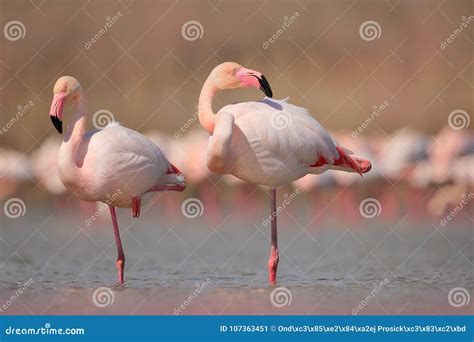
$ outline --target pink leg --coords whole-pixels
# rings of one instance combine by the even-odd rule
[[[276,285],[276,278],[277,270],[279,259],[278,247],[277,236],[277,229],[276,196],[276,188],[270,190],[271,200],[271,251],[268,263],[269,277],[269,281],[270,285]]]
[[[116,263],[116,266],[118,270],[118,282],[123,285],[124,273],[125,257],[123,251],[117,220],[116,216],[115,207],[109,205],[110,212],[111,214],[115,237],[117,247],[118,255]]]
[[[132,211],[133,217],[138,218],[140,215],[141,199],[138,197],[134,197],[132,200]]]

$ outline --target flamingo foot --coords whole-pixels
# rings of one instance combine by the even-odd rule
[[[138,197],[134,197],[132,200],[132,209],[133,217],[138,218],[140,215],[141,199]]]
[[[279,256],[278,249],[273,246],[271,248],[271,253],[270,257],[268,261],[269,279],[269,284],[272,286],[276,285],[277,281],[276,282],[277,271],[279,260]]]
[[[124,282],[124,268],[125,260],[120,260],[120,259],[116,261],[116,265],[118,272],[118,281],[121,286]]]

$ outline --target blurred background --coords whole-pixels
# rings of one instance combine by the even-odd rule
[[[147,1],[143,0],[97,1],[0,0],[0,121],[0,271],[5,300],[31,276],[33,287],[8,308],[8,313],[173,313],[193,287],[209,278],[211,286],[182,313],[218,314],[223,313],[330,313],[349,314],[371,292],[375,282],[389,281],[380,294],[364,306],[363,314],[472,313],[472,303],[456,306],[449,301],[450,290],[461,287],[468,295],[472,293],[474,144],[471,120],[473,109],[473,1],[444,1],[236,1]],[[280,215],[280,283],[290,288],[295,302],[282,310],[269,303],[266,282],[268,196],[266,191],[229,176],[215,176],[207,170],[205,159],[208,137],[197,121],[196,107],[200,89],[212,68],[223,61],[232,61],[262,72],[270,82],[276,99],[290,96],[290,102],[308,109],[342,146],[373,162],[373,170],[363,177],[330,171],[320,176],[307,176],[279,190],[278,203],[285,206]],[[114,120],[151,138],[186,175],[189,188],[183,193],[158,194],[143,210],[140,218],[134,221],[128,211],[120,210],[129,280],[116,294],[116,304],[104,310],[91,303],[92,288],[113,284],[115,251],[109,214],[100,204],[80,202],[66,192],[56,173],[56,158],[61,141],[48,116],[54,82],[62,75],[72,75],[81,82],[88,105],[90,129],[101,128]],[[228,103],[261,99],[262,93],[249,89],[220,92],[214,102],[215,111]],[[184,203],[194,203],[199,211],[188,213]],[[65,125],[72,113],[67,108]]]

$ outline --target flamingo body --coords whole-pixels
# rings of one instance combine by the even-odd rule
[[[266,98],[260,101],[239,103],[225,106],[217,113],[216,126],[213,134],[210,138],[208,157],[208,163],[212,170],[216,146],[221,146],[225,141],[230,140],[230,144],[224,170],[246,181],[270,187],[275,187],[294,181],[308,174],[319,174],[329,169],[347,169],[347,171],[359,171],[350,166],[335,163],[340,159],[347,156],[346,152],[338,146],[328,133],[306,109],[289,103],[285,100],[277,100]],[[278,115],[282,115],[281,119],[289,120],[287,127],[277,127]],[[363,172],[370,165],[365,164]],[[231,124],[232,130],[227,126]]]
[[[67,145],[63,144],[59,153],[58,167],[60,176],[67,189],[83,200],[88,201],[100,201],[116,207],[131,208],[133,198],[138,197],[142,199],[142,204],[149,200],[154,187],[177,185],[184,186],[184,177],[177,173],[160,149],[146,137],[132,130],[115,123],[101,130],[89,131],[84,135],[77,151],[76,163],[81,166],[81,172],[78,178],[74,173],[69,173],[69,168],[67,154],[69,153]]]

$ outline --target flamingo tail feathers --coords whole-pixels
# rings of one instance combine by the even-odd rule
[[[328,163],[328,161],[322,156],[313,164],[309,167],[322,167],[328,165],[330,169],[340,170],[352,172],[356,172],[360,175],[366,173],[370,170],[372,166],[370,161],[360,158],[349,155],[350,151],[340,146],[336,146],[339,156],[333,163]]]
[[[186,187],[186,181],[184,176],[180,170],[177,167],[170,163],[168,171],[163,175],[159,181],[159,183],[154,186],[146,192],[169,191],[177,191],[182,192]]]
[[[339,154],[339,159],[335,160],[334,165],[337,166],[347,167],[358,173],[360,175],[369,172],[372,166],[370,161],[361,158],[353,157],[348,154],[345,149],[339,146],[335,146]]]

